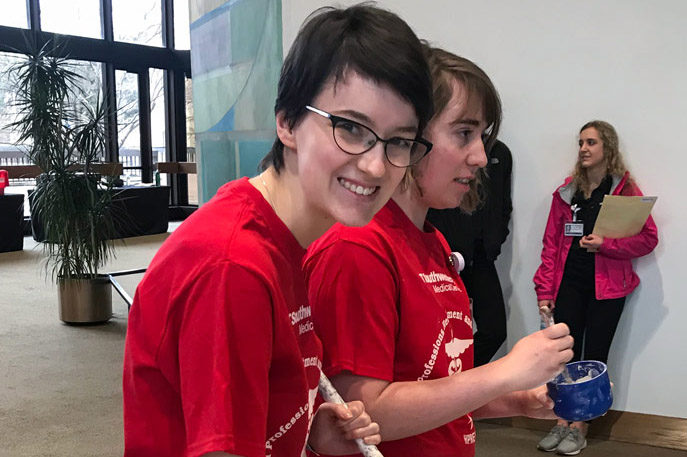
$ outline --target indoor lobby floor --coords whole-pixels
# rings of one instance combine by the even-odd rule
[[[0,457],[62,456],[67,457],[115,457],[123,454],[121,371],[127,320],[127,306],[117,294],[113,293],[113,319],[106,324],[94,326],[69,326],[58,320],[56,288],[45,278],[42,248],[27,236],[23,251],[0,254]],[[478,423],[477,453],[478,457],[501,456],[544,456],[535,447],[542,432]],[[117,246],[117,257],[103,271],[113,271],[146,267],[167,234],[128,239]],[[618,456],[685,457],[685,452],[591,439],[589,446],[581,455],[586,457],[603,456]],[[125,289],[132,295],[141,275],[120,278]],[[170,230],[179,225],[172,222]]]

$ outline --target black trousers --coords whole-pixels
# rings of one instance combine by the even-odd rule
[[[474,261],[470,267],[466,267],[461,273],[461,277],[465,285],[468,294],[473,301],[473,318],[476,323],[477,331],[474,337],[474,366],[484,365],[489,362],[505,340],[507,331],[505,305],[501,286],[494,262],[486,259],[480,259]]]
[[[565,274],[555,301],[554,316],[555,321],[566,323],[569,327],[574,340],[574,357],[572,361],[587,360],[595,360],[607,363],[609,351],[625,304],[626,297],[598,301],[595,297],[594,283],[583,285],[567,279]]]

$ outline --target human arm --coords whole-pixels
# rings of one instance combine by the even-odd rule
[[[333,377],[332,382],[345,399],[361,399],[366,406],[366,411],[379,423],[383,441],[394,440],[416,435],[437,428],[514,391],[529,389],[540,385],[555,376],[572,356],[572,341],[567,326],[559,324],[528,336],[519,341],[508,355],[494,362],[447,377],[423,381],[391,382],[344,372]],[[520,398],[520,410],[524,411],[523,399]]]
[[[500,240],[502,245],[505,242],[510,232],[508,228],[513,208],[512,203],[511,191],[512,185],[512,155],[506,144],[500,143],[503,166],[503,197],[502,216],[503,238]]]
[[[183,411],[188,452],[222,452],[243,456],[264,455],[269,393],[269,369],[272,352],[272,311],[270,295],[264,283],[238,265],[226,262],[210,268],[198,277],[183,298],[185,304],[174,313],[179,323],[169,322],[168,327],[178,325],[179,341],[168,349],[178,354],[178,359],[158,356],[164,373],[179,371],[179,388]]]
[[[498,398],[475,410],[472,415],[474,419],[481,419],[505,417],[518,416],[524,416],[539,419],[555,419],[556,415],[553,411],[554,402],[548,396],[547,386],[543,385],[536,388],[509,393]]]
[[[563,236],[563,231],[564,221],[559,217],[556,210],[558,205],[564,204],[557,195],[554,195],[552,201],[546,226],[542,241],[541,262],[534,276],[533,280],[535,284],[535,292],[539,301],[544,300],[554,300],[554,273],[557,253],[561,246],[561,240]]]
[[[599,254],[610,258],[620,260],[627,260],[644,256],[652,252],[658,243],[658,234],[656,225],[651,215],[650,215],[639,233],[633,236],[622,238],[605,238],[599,248]],[[628,176],[626,184],[624,185],[619,194],[625,196],[642,196],[643,194],[635,182]]]
[[[658,243],[658,235],[657,228],[651,216],[650,215],[639,234],[630,237],[620,238],[604,238],[598,250],[599,254],[603,255],[610,258],[621,260],[631,259],[644,256],[652,252]]]

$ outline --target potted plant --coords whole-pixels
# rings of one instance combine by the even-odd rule
[[[47,255],[46,271],[58,285],[60,319],[69,323],[103,322],[110,319],[112,312],[111,288],[107,278],[98,275],[98,270],[114,253],[113,239],[118,237],[112,205],[114,190],[111,182],[92,172],[92,164],[102,156],[106,142],[104,123],[108,108],[99,98],[94,102],[90,101],[81,83],[84,79],[64,57],[59,57],[50,42],[26,54],[24,58],[9,69],[16,91],[15,105],[18,109],[17,119],[9,125],[19,133],[19,143],[29,143],[27,157],[44,172],[36,179],[36,186],[29,199],[33,219],[37,219],[43,232],[44,251]]]

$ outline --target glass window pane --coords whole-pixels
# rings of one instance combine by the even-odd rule
[[[196,162],[194,115],[192,97],[192,80],[186,77],[185,84],[185,94],[187,147],[187,162]],[[195,205],[199,204],[197,174],[188,174],[188,202]]]
[[[164,101],[164,71],[157,69],[149,69],[150,91],[151,113],[151,135],[153,155],[153,163],[155,163],[167,161],[166,146],[165,106]],[[167,174],[162,173],[160,177],[162,185],[167,185]]]
[[[0,169],[4,165],[32,165],[31,161],[23,154],[26,149],[25,144],[17,144],[18,134],[6,126],[15,120],[19,110],[14,106],[15,98],[14,88],[15,82],[12,72],[4,73],[9,67],[24,58],[16,54],[0,53],[0,73],[8,75],[0,79]],[[101,90],[102,84],[102,64],[93,62],[69,61],[70,69],[82,77],[79,83],[80,90],[76,92],[76,97],[72,101],[72,106],[77,107],[77,111],[83,112],[84,103],[93,107],[98,100],[102,100]],[[5,191],[9,193],[26,193],[35,186],[35,179],[12,179],[10,188]],[[24,208],[25,216],[30,216],[30,206],[25,203]]]
[[[17,135],[6,126],[13,121],[17,111],[14,106],[15,94],[13,87],[13,77],[12,73],[8,73],[9,68],[21,59],[21,56],[11,53],[0,52],[0,74],[5,75],[0,80],[0,145],[4,145],[8,143],[13,143],[17,141]],[[2,161],[2,156],[0,156],[0,164],[9,164]]]
[[[138,78],[136,74],[118,70],[115,75],[116,85],[116,95],[119,161],[124,165],[124,177],[126,185],[132,185],[141,182],[140,140],[138,94]]]
[[[112,0],[112,6],[114,39],[118,41],[155,46],[162,46],[162,30],[161,26],[162,12],[160,0]]]
[[[78,83],[80,90],[76,92],[79,98],[74,100],[74,105],[79,111],[83,111],[88,107],[94,110],[98,103],[103,103],[102,80],[103,64],[99,62],[81,61],[70,61],[73,65],[73,70],[82,77]],[[106,150],[102,150],[98,160],[105,161]]]
[[[174,20],[175,42],[175,48],[182,50],[190,50],[190,34],[189,11],[189,5],[188,0],[174,0]]]
[[[41,20],[41,26],[42,30],[50,32],[94,38],[102,38],[100,14],[100,0],[71,0],[67,2],[63,0],[40,0]]]
[[[28,21],[26,5],[26,0],[2,0],[2,12],[0,15],[0,25],[4,26],[26,28],[28,27]]]
[[[14,107],[15,95],[13,87],[13,79],[11,73],[5,73],[13,64],[18,62],[20,57],[15,54],[0,52],[0,74],[8,76],[0,78],[0,170],[3,166],[14,165],[30,165],[31,163],[24,155],[24,148],[20,145],[16,144],[18,139],[18,135],[6,126],[14,121],[18,110]],[[35,185],[35,179],[11,179],[10,186],[4,191],[9,194],[22,194],[27,195],[29,189],[32,189]],[[24,204],[24,215],[29,217],[29,204]]]

